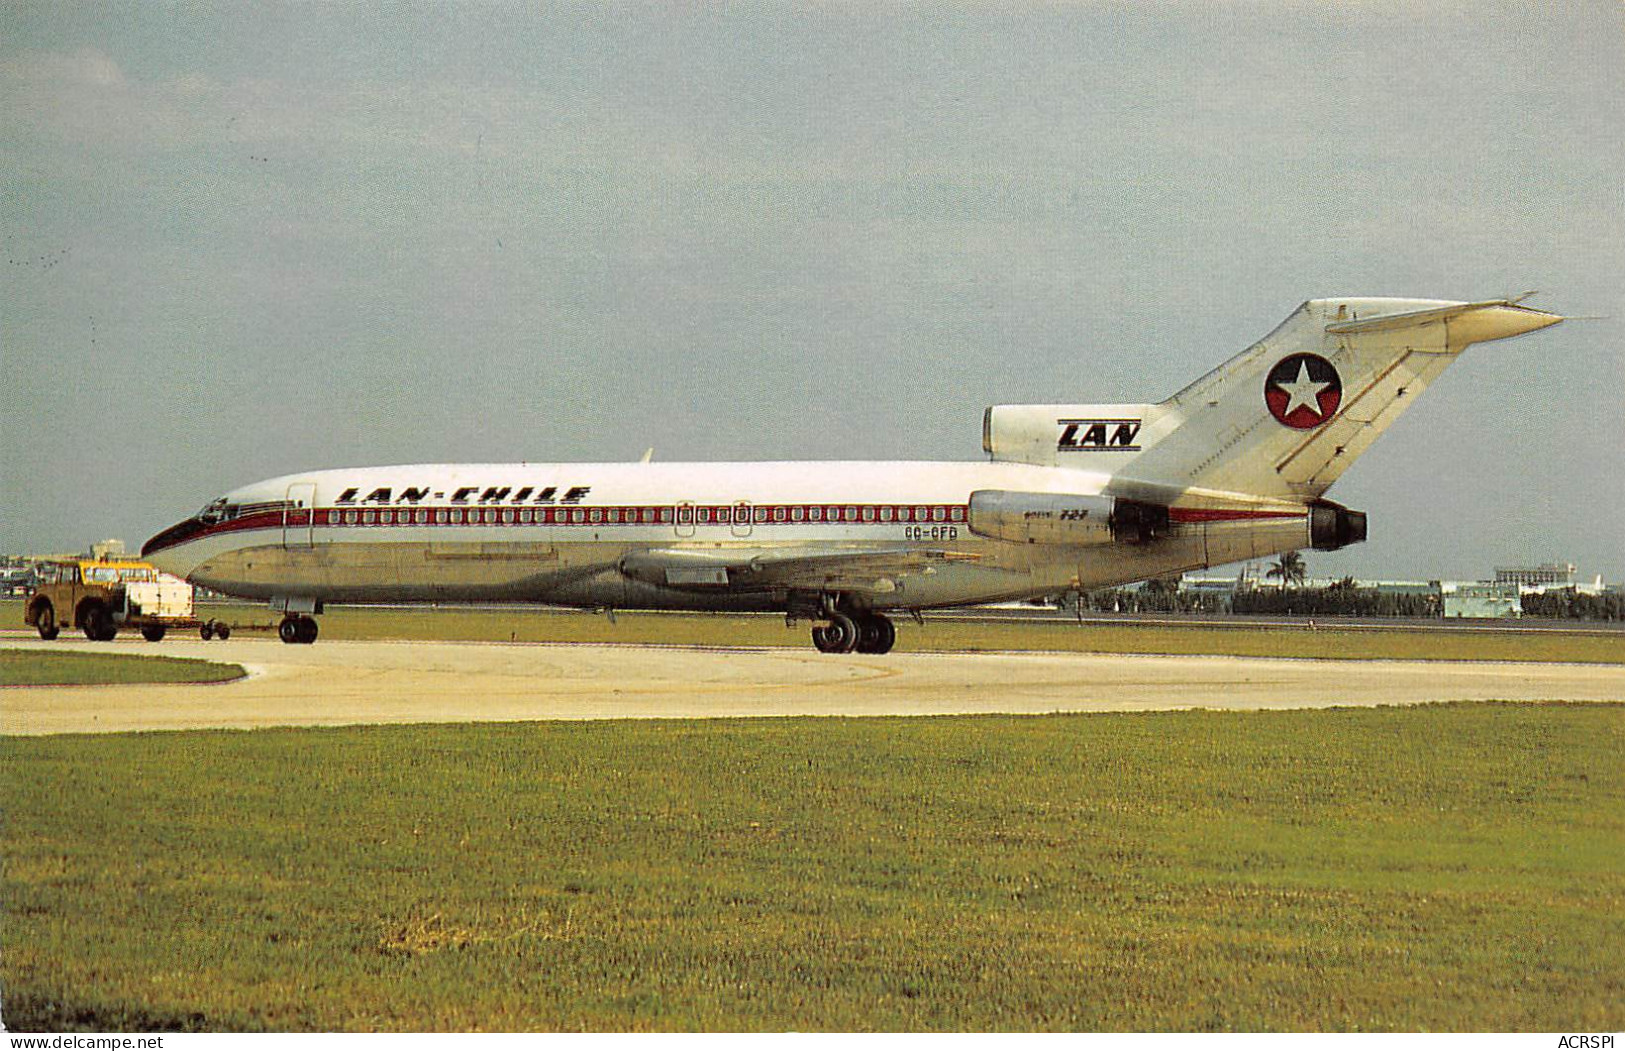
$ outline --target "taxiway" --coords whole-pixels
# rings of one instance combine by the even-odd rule
[[[788,716],[846,716],[1077,712],[1184,709],[1278,709],[1494,700],[1625,701],[1625,665],[1325,660],[1023,652],[973,653],[895,653],[878,657],[822,655],[810,650],[662,646],[325,641],[305,648],[256,637],[224,642],[178,640],[155,647],[134,640],[105,642],[6,640],[5,646],[196,657],[242,664],[249,678],[221,684],[0,688],[0,733],[21,735],[177,729],[436,722]]]

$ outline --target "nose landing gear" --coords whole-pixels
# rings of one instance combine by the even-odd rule
[[[283,619],[278,629],[279,636],[284,643],[293,644],[310,644],[316,641],[318,634],[318,626],[315,619],[306,615],[290,615]]]

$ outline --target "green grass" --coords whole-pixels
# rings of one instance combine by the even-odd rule
[[[1123,623],[1079,625],[1070,621],[963,621],[928,615],[923,627],[898,617],[897,652],[1024,650],[1109,653],[1218,654],[1304,658],[1534,661],[1625,663],[1625,633],[1420,630],[1409,626],[1366,628],[1334,627],[1256,627],[1241,621],[1223,626]],[[540,609],[335,607],[320,616],[321,639],[634,643],[716,646],[810,647],[807,623],[789,627],[779,616],[670,613],[618,613],[614,621],[601,614]],[[208,605],[199,608],[199,616],[239,625],[275,626],[278,617],[262,606]],[[21,626],[22,604],[0,601],[0,622]]]
[[[355,728],[0,739],[6,1019],[12,1029],[728,1029],[1617,1030],[1625,1026],[1625,709],[1603,705],[1477,705],[1394,709],[1082,716],[628,722]]]
[[[1625,663],[1625,633],[1610,634],[1426,631],[1413,628],[1287,628],[1232,625],[1086,624],[1064,621],[964,621],[929,616],[922,627],[899,617],[897,652],[1024,650],[1115,653],[1220,654],[1306,658],[1555,661]],[[618,613],[613,623],[604,615],[579,612],[497,610],[476,608],[422,609],[333,607],[320,618],[322,639],[394,639],[547,642],[589,642],[810,647],[807,623],[789,628],[781,617],[674,613]],[[265,610],[243,607],[234,619],[271,623]]]
[[[53,652],[36,649],[0,649],[0,686],[133,684],[140,683],[195,683],[224,682],[246,675],[243,667],[233,664],[158,656],[73,652]]]

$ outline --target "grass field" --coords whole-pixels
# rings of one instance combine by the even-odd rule
[[[240,665],[159,656],[7,649],[0,649],[0,686],[72,685],[151,683],[189,683],[222,682],[242,677],[246,673]]]
[[[1329,626],[1288,628],[1252,626],[1241,620],[1226,626],[1125,623],[1079,625],[1068,621],[964,621],[928,616],[923,626],[899,617],[897,651],[1034,650],[1113,653],[1216,654],[1302,658],[1551,661],[1625,663],[1625,632],[1604,634],[1417,630],[1411,627],[1359,628]],[[601,614],[540,609],[331,607],[319,620],[322,640],[392,639],[458,641],[581,642],[810,647],[807,624],[788,627],[781,617],[719,614],[619,613],[613,621]],[[277,616],[258,605],[202,606],[198,615],[240,625],[274,626]],[[22,625],[21,602],[0,602],[0,624]]]
[[[1123,653],[1216,654],[1313,658],[1563,661],[1625,663],[1625,633],[1604,635],[1497,632],[1426,632],[1404,627],[1288,629],[1245,626],[1126,624],[1079,624],[1065,621],[1038,622],[962,621],[929,617],[923,626],[899,618],[897,651],[1028,650]],[[714,614],[619,613],[614,620],[584,612],[523,611],[472,608],[424,609],[333,607],[320,619],[323,639],[401,639],[546,642],[602,642],[809,647],[808,625],[787,626],[781,617]],[[265,610],[243,606],[236,611],[240,621],[271,623]]]
[[[423,726],[0,739],[6,1020],[11,1029],[1244,1029],[1605,1031],[1625,1028],[1625,710],[1612,706],[1471,705],[1400,709],[1080,716]]]

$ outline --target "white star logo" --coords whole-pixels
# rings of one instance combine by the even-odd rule
[[[1289,395],[1289,401],[1280,414],[1283,418],[1290,415],[1298,408],[1305,407],[1311,410],[1317,417],[1322,415],[1318,397],[1321,391],[1331,386],[1330,382],[1315,382],[1311,380],[1307,367],[1307,361],[1300,361],[1300,368],[1297,378],[1291,383],[1277,382],[1275,386]]]

